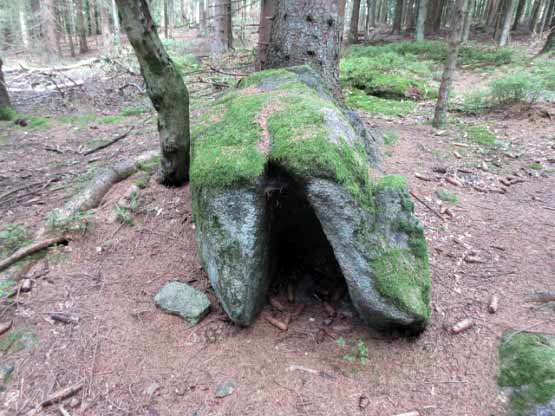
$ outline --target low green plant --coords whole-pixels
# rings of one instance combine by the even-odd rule
[[[497,138],[486,126],[472,126],[467,128],[467,133],[470,140],[474,143],[484,148],[489,149],[493,149],[499,147],[499,142],[498,144]]]
[[[3,279],[1,280],[0,281],[0,298],[4,298],[5,297],[12,292],[12,291],[14,287],[18,283],[14,280],[10,279]]]
[[[347,91],[347,103],[352,107],[360,109],[374,115],[391,116],[404,116],[413,112],[415,108],[415,102],[408,100],[390,100],[369,95],[359,90],[354,90],[352,91]]]
[[[59,121],[66,124],[78,125],[82,127],[92,123],[97,120],[97,114],[67,114],[59,117]]]
[[[125,117],[121,115],[110,115],[102,117],[100,121],[104,124],[117,124],[123,122],[125,119]]]
[[[49,122],[46,118],[40,117],[34,117],[36,116],[29,118],[27,122],[27,127],[30,129],[37,129],[41,127],[47,127],[49,123]]]
[[[66,256],[63,245],[53,245],[55,246],[49,248],[48,251],[48,260],[51,264],[56,265],[61,264],[64,260]]]
[[[133,226],[134,225],[134,221],[129,209],[125,207],[117,205],[116,204],[115,209],[116,219],[119,223],[124,224],[129,226]]]
[[[135,178],[134,184],[140,188],[141,189],[143,189],[147,187],[151,174],[150,174],[147,172],[142,172],[142,173],[136,180]]]
[[[445,202],[456,204],[459,202],[458,196],[444,189],[440,188],[435,191],[435,192],[439,199]]]
[[[387,145],[393,145],[399,138],[399,137],[395,132],[389,131],[385,131],[383,134],[384,140],[384,144]]]
[[[56,209],[49,213],[45,221],[46,225],[46,228],[51,231],[79,231],[82,235],[87,232],[92,214],[92,211],[79,211],[70,216],[65,216],[60,210]]]
[[[543,167],[541,163],[539,162],[534,162],[527,166],[531,169],[536,170],[541,170]]]
[[[510,74],[498,79],[492,81],[491,86],[491,97],[494,103],[498,105],[503,105],[522,102],[533,103],[539,99],[544,88],[543,81],[541,78],[520,72],[518,73]]]
[[[151,111],[149,107],[145,106],[137,106],[133,107],[128,107],[122,110],[121,115],[127,117],[138,115],[150,112]]]
[[[0,258],[8,256],[22,247],[29,244],[30,240],[28,238],[29,234],[28,230],[25,225],[19,224],[6,224],[0,232]]]
[[[16,110],[15,110],[11,107],[0,107],[0,121],[13,121],[19,118],[21,118],[20,117]]]
[[[359,339],[356,343],[349,342],[341,335],[336,341],[337,345],[341,348],[347,350],[347,353],[343,355],[343,359],[347,362],[353,364],[359,364],[364,365],[368,363],[368,359],[369,353],[368,347],[365,342]]]

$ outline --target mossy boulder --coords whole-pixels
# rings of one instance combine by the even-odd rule
[[[555,415],[555,335],[527,332],[507,331],[502,337],[499,349],[499,369],[498,382],[500,386],[506,388],[510,398],[510,414],[516,416],[544,416]]]
[[[190,175],[196,236],[201,256],[213,287],[227,314],[238,324],[249,325],[263,306],[270,281],[276,270],[276,258],[280,252],[275,235],[283,230],[283,222],[288,222],[299,238],[312,232],[303,213],[310,211],[318,225],[321,243],[329,246],[346,282],[351,300],[359,313],[370,325],[381,328],[400,326],[416,330],[424,329],[430,315],[429,297],[431,288],[426,244],[422,228],[413,213],[414,208],[403,177],[390,176],[371,181],[371,174],[379,177],[377,140],[367,132],[355,114],[347,111],[334,100],[321,79],[306,66],[260,72],[243,80],[239,87],[225,95],[205,114],[192,132],[191,164]]]

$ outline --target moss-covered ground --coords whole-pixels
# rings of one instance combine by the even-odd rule
[[[498,382],[500,387],[511,388],[510,403],[512,414],[516,416],[527,416],[531,406],[545,404],[551,400],[555,400],[555,336],[537,333],[508,331],[502,337],[499,349],[499,369]]]

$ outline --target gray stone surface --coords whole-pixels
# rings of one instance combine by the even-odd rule
[[[223,383],[217,385],[215,391],[215,397],[218,398],[223,398],[228,396],[232,394],[234,391],[236,387],[236,383],[234,380],[230,380],[230,381]]]
[[[269,205],[267,187],[284,176],[300,197],[312,209],[323,232],[323,240],[327,239],[347,284],[350,297],[356,310],[369,325],[380,328],[397,326],[418,331],[424,328],[430,317],[430,282],[426,244],[421,226],[413,213],[414,207],[403,179],[393,178],[369,184],[364,177],[370,169],[379,176],[376,140],[366,132],[358,117],[338,105],[328,94],[328,90],[314,73],[305,67],[260,79],[256,87],[265,94],[283,90],[283,96],[289,97],[296,83],[311,87],[324,102],[307,117],[320,118],[322,123],[313,129],[321,132],[327,142],[322,151],[335,153],[334,157],[322,158],[311,156],[314,166],[299,166],[297,154],[305,152],[303,139],[287,141],[288,146],[299,146],[299,152],[272,159],[273,136],[268,127],[265,137],[271,149],[264,154],[267,162],[265,171],[253,180],[219,187],[206,180],[195,186],[197,179],[192,175],[193,214],[196,227],[196,237],[201,257],[213,288],[226,313],[239,325],[248,325],[254,320],[264,304],[269,284],[275,265],[272,251],[274,246],[273,233],[280,224],[273,224],[276,208]],[[232,158],[237,151],[239,132],[230,135],[232,142],[221,158]],[[320,160],[331,161],[341,166],[331,168]],[[302,223],[298,223],[298,234],[307,233]],[[283,108],[284,102],[276,102],[274,108]],[[346,171],[353,178],[343,178]],[[303,100],[302,94],[294,100]],[[308,146],[308,152],[315,152]]]
[[[187,320],[192,324],[198,323],[210,310],[210,303],[208,297],[203,293],[184,283],[176,282],[169,282],[157,293],[154,299],[158,306],[169,313],[177,315]]]

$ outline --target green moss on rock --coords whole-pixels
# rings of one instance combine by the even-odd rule
[[[555,400],[555,336],[538,333],[507,331],[502,338],[499,349],[499,367],[498,384],[502,387],[511,388],[510,401],[512,414],[516,416],[529,416],[531,407],[544,405],[551,401]]]

